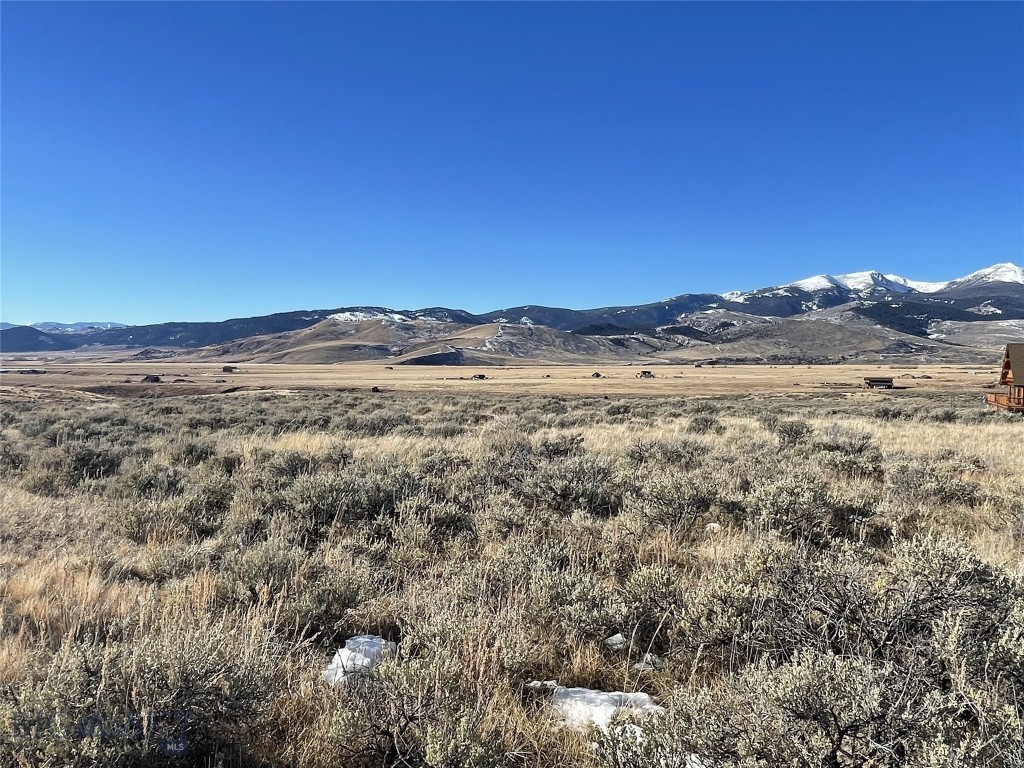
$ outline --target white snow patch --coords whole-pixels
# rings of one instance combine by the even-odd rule
[[[818,275],[786,284],[789,286],[794,287],[811,292],[821,290],[833,289],[840,286],[835,278],[829,275]]]
[[[1002,310],[992,305],[990,301],[986,301],[979,305],[968,309],[967,311],[977,314],[985,315],[998,314],[1003,314]]]
[[[447,323],[454,323],[455,321],[451,314],[445,311],[421,311],[413,313],[417,319]]]
[[[570,688],[557,685],[552,692],[551,706],[569,728],[582,731],[595,726],[606,733],[617,715],[645,716],[665,711],[647,694],[641,693],[607,692],[583,688]]]
[[[369,310],[352,310],[328,315],[328,318],[337,322],[361,322],[379,319],[390,320],[398,322],[410,322],[411,318],[405,315],[393,312]]]
[[[723,298],[732,301],[744,301],[744,293],[740,291],[730,291],[723,294],[721,294]]]
[[[624,649],[629,645],[628,641],[623,634],[618,633],[605,639],[603,642],[608,648],[614,651],[620,651]]]
[[[897,275],[887,274],[883,276],[890,281],[906,287],[920,293],[932,293],[940,291],[946,288],[950,282],[935,282],[911,280]]]
[[[393,655],[397,650],[396,644],[375,635],[362,635],[349,638],[345,643],[345,647],[339,650],[323,673],[324,680],[332,685],[342,684],[349,678],[367,674],[378,667],[386,654]]]

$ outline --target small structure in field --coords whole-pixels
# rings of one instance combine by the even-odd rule
[[[893,389],[893,377],[865,377],[864,380],[866,387],[870,389]]]
[[[603,374],[599,372],[595,372],[590,376],[593,378],[597,379],[604,378]]]
[[[475,374],[470,377],[474,380],[486,380],[487,378],[486,374],[479,373]]]
[[[1007,387],[1006,394],[994,392],[985,394],[985,402],[994,409],[1018,413],[1024,413],[1024,343],[1011,343],[1006,345],[999,381],[999,384]]]
[[[229,365],[225,365],[222,369],[222,373],[234,373],[238,371],[237,367]]]
[[[654,379],[655,377],[654,373],[649,370],[642,370],[636,374],[636,378],[641,379]]]
[[[142,383],[160,383],[163,381],[159,375],[145,375],[141,380]]]

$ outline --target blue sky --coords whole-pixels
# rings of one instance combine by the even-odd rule
[[[0,317],[9,322],[111,320],[134,323],[225,318],[296,309],[378,304],[399,308],[445,305],[480,311],[521,304],[585,307],[646,302],[681,293],[751,288],[820,273],[878,268],[919,279],[948,279],[1000,261],[1021,261],[1024,231],[1024,3],[443,3],[2,3],[2,254],[0,264]]]

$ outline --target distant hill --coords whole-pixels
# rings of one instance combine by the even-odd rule
[[[31,323],[31,327],[49,333],[60,333],[64,334],[73,333],[92,333],[100,331],[128,327],[121,323],[101,321],[68,323],[48,322]]]
[[[929,356],[947,359],[988,356],[1024,319],[1024,269],[1004,262],[948,282],[924,282],[876,271],[814,276],[783,285],[723,294],[686,294],[643,305],[578,309],[525,305],[480,314],[444,307],[404,310],[367,306],[297,311],[211,322],[173,322],[132,327],[113,323],[49,323],[0,329],[0,351],[50,353],[71,350],[124,350],[126,354],[199,357],[210,359],[324,363],[384,359],[406,362],[416,359],[502,363],[516,360],[643,359],[698,357],[703,354],[742,359],[883,359],[894,356]]]
[[[66,338],[59,334],[48,333],[29,326],[12,326],[0,330],[0,353],[18,353],[43,351],[48,352],[71,350],[78,346],[76,340]]]

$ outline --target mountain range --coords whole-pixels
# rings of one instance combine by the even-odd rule
[[[1024,339],[1024,269],[1005,262],[947,282],[922,282],[876,271],[814,276],[778,286],[720,294],[684,294],[650,304],[578,310],[528,305],[479,314],[441,307],[402,311],[383,307],[350,307],[298,311],[220,321],[127,326],[117,323],[42,323],[0,329],[0,353],[72,353],[106,359],[188,358],[246,362],[328,363],[389,358],[397,363],[502,364],[513,362],[581,362],[600,359],[615,360],[682,361],[708,359],[749,362],[822,362],[904,358],[961,361],[985,359],[1006,341]]]

